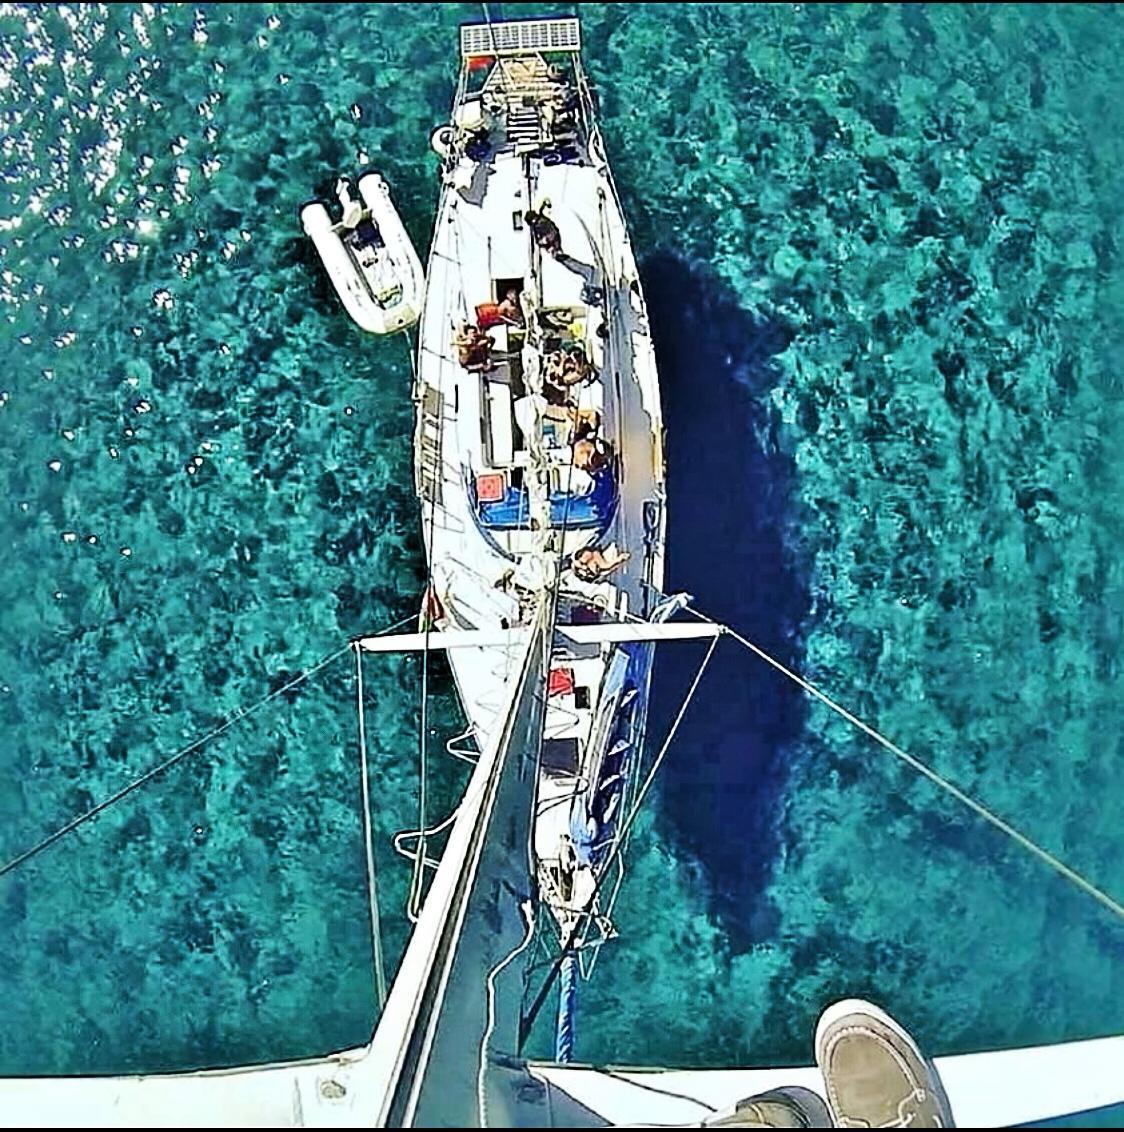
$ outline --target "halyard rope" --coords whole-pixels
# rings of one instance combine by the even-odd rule
[[[189,744],[109,797],[75,818],[27,850],[0,867],[0,878],[12,871],[91,819],[154,779],[254,712],[280,695],[303,682],[347,651],[348,645],[327,656],[310,669],[291,680],[250,707],[232,717],[202,737]]]
[[[370,805],[370,796],[365,722],[365,704],[361,646],[353,641],[356,665],[358,728],[360,755],[360,771],[365,852],[376,993],[380,1010],[386,1003],[387,989],[381,935],[381,925],[377,885],[377,875],[374,854],[374,839]]]

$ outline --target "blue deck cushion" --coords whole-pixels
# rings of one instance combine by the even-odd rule
[[[583,496],[573,497],[563,492],[552,493],[550,497],[551,519],[554,526],[572,529],[596,529],[600,534],[607,528],[613,517],[619,497],[615,475],[610,467],[605,467],[592,474],[594,485],[592,491]],[[470,481],[469,486],[476,515],[482,527],[489,530],[510,530],[527,528],[529,521],[529,505],[525,489],[508,486],[504,499],[494,502],[480,502],[476,496],[474,483]]]

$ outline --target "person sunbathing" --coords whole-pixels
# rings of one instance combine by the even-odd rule
[[[566,351],[563,366],[563,384],[568,385],[576,384],[587,381],[592,375],[593,368],[587,357],[582,346],[576,344]]]
[[[567,384],[565,368],[566,356],[562,350],[555,350],[546,357],[543,370],[544,378],[548,383],[561,387]]]
[[[580,347],[576,347],[567,352],[558,349],[547,356],[543,371],[544,381],[544,392],[548,400],[555,404],[566,402],[566,392],[570,387],[586,381],[592,374],[593,370]]]
[[[610,544],[604,551],[596,547],[585,547],[575,552],[571,561],[574,574],[579,580],[587,582],[597,582],[602,580],[625,564],[630,559],[630,553],[619,551],[614,544]]]
[[[524,326],[524,319],[518,303],[518,292],[514,289],[509,289],[502,300],[498,303],[483,303],[476,306],[477,324],[482,331],[497,325],[504,324],[520,327]]]
[[[598,439],[590,439],[586,437],[575,442],[573,446],[573,453],[572,462],[576,468],[592,473],[596,473],[606,466],[608,461],[604,443]]]
[[[457,351],[458,363],[469,372],[486,372],[494,369],[495,365],[490,356],[494,343],[490,336],[484,333],[475,325],[464,323],[454,338],[454,345]]]

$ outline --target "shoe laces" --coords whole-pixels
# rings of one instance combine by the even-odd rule
[[[887,1123],[877,1126],[883,1128],[910,1128],[920,1113],[920,1108],[928,1099],[928,1091],[923,1088],[914,1088],[897,1103],[897,1116]],[[839,1122],[841,1127],[864,1128],[876,1127],[860,1119],[850,1119],[843,1117]],[[939,1114],[935,1115],[936,1127],[943,1127]]]

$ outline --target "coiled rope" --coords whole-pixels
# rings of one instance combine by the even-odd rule
[[[427,569],[425,594],[423,598],[424,642],[420,693],[418,821],[419,841],[417,856],[413,862],[407,901],[407,917],[411,923],[417,923],[424,890],[424,868],[428,818],[427,799],[428,773],[428,712],[430,637],[434,621],[428,614],[428,607],[434,584],[432,566],[434,558],[435,522],[437,503],[434,497],[428,501],[429,512],[424,518],[427,528]],[[419,385],[419,364],[415,359],[414,343],[408,331],[402,331],[407,341],[413,388],[415,397],[423,396]],[[443,477],[444,420],[438,426],[435,475]],[[459,230],[454,233],[459,241]]]

